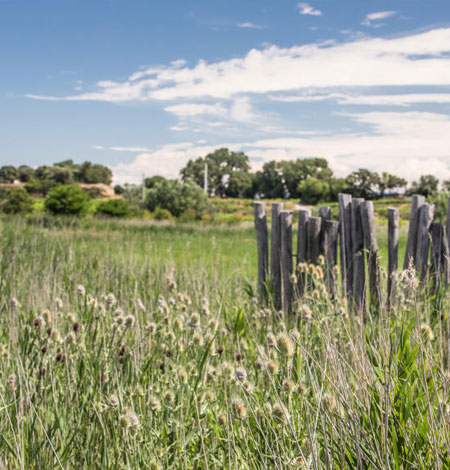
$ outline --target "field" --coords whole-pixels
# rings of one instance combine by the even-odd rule
[[[253,226],[210,226],[142,221],[68,220],[36,216],[25,219],[2,217],[0,233],[1,280],[0,289],[0,325],[1,375],[0,468],[11,469],[329,469],[449,469],[450,401],[448,292],[433,292],[430,285],[420,289],[412,273],[399,277],[397,301],[392,311],[369,316],[365,323],[353,315],[342,298],[332,299],[326,294],[319,269],[309,269],[312,289],[296,308],[296,316],[287,318],[255,301],[256,271],[256,244]],[[380,219],[378,229],[382,265],[386,265],[386,225]],[[406,225],[401,228],[400,261],[403,257]]]

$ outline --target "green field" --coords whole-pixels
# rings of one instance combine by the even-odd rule
[[[448,293],[416,288],[414,277],[399,279],[396,305],[392,311],[369,316],[365,324],[353,315],[342,298],[330,299],[318,274],[311,273],[312,289],[296,307],[296,316],[285,318],[255,302],[256,270],[256,241],[252,225],[227,227],[128,220],[119,222],[91,219],[56,219],[36,216],[0,219],[0,349],[2,354],[0,399],[0,469],[203,469],[398,468],[411,469],[450,468],[449,442],[450,416]],[[378,230],[381,264],[386,265],[386,225],[380,220]],[[406,227],[401,228],[400,264],[402,264]]]

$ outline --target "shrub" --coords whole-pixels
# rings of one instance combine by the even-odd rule
[[[165,180],[158,183],[148,191],[146,201],[146,207],[153,212],[156,208],[167,209],[173,216],[178,217],[189,210],[195,212],[196,218],[200,217],[207,204],[207,196],[201,188],[192,182],[182,183],[177,180]]]
[[[79,186],[73,185],[61,185],[51,189],[45,202],[45,209],[55,215],[83,215],[87,212],[89,205],[89,196]]]
[[[172,214],[166,209],[164,209],[157,207],[153,215],[153,218],[157,220],[169,220],[172,218]]]
[[[130,209],[129,205],[127,201],[122,199],[112,199],[100,202],[96,210],[96,214],[104,215],[112,217],[127,217],[130,213]]]
[[[6,198],[2,202],[2,208],[5,213],[10,214],[29,213],[32,209],[32,200],[26,191],[22,188],[12,188],[5,192],[4,197]]]
[[[52,180],[40,180],[32,178],[25,186],[24,188],[28,193],[33,194],[40,194],[47,195],[50,190],[59,184]]]

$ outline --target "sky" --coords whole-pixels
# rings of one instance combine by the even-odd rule
[[[110,166],[116,183],[139,183],[144,176],[176,177],[189,159],[201,157],[221,146],[247,153],[255,171],[267,161],[324,156],[338,177],[360,168],[395,173],[412,181],[422,174],[433,174],[442,180],[450,178],[450,0],[315,0],[308,2],[281,0],[158,0],[0,0],[0,165],[49,165],[68,158],[78,162],[88,160]]]

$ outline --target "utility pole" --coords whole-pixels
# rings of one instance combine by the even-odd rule
[[[204,178],[204,190],[207,195],[208,195],[208,165],[209,164],[205,163]]]

